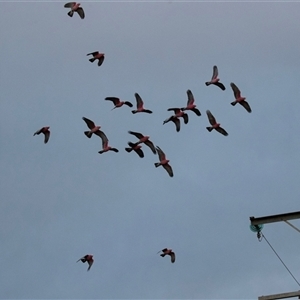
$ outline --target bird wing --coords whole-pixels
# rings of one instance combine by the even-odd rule
[[[171,258],[171,262],[174,263],[175,261],[175,253],[173,252],[170,253]]]
[[[120,99],[116,97],[106,97],[105,100],[107,100],[112,101],[115,105],[119,103],[120,101]]]
[[[217,131],[225,136],[228,136],[228,133],[221,127],[219,127],[215,129],[217,130]]]
[[[101,66],[104,60],[104,56],[101,56],[98,61],[98,66]]]
[[[141,148],[134,149],[134,150],[142,159],[144,156],[144,154]]]
[[[40,129],[34,133],[34,135],[38,135],[42,132],[43,128]]]
[[[188,116],[188,114],[183,114],[182,116],[184,120],[184,123],[187,124],[189,119]]]
[[[48,129],[46,132],[44,132],[45,137],[44,140],[45,145],[48,141],[50,136],[50,132]]]
[[[218,70],[217,66],[213,66],[213,71],[212,80],[218,77]]]
[[[148,140],[144,142],[152,151],[155,155],[156,154],[156,150],[154,144],[150,141]]]
[[[193,108],[192,111],[198,116],[202,115],[201,114],[201,113],[197,108]]]
[[[166,156],[165,155],[165,154],[161,149],[160,147],[156,146],[156,148],[159,158],[160,161],[164,160]]]
[[[241,93],[238,87],[232,82],[233,83],[230,83],[232,89],[235,97],[236,99],[240,97]]]
[[[135,148],[134,147],[136,144],[137,143],[128,142],[128,144],[131,148]]]
[[[71,8],[77,3],[75,2],[70,2],[68,3],[67,3],[63,6],[66,8]]]
[[[89,55],[93,55],[93,56],[97,54],[98,53],[100,52],[96,51],[94,52],[88,53],[87,56]]]
[[[143,105],[143,101],[139,94],[137,93],[135,93],[135,96],[137,104],[137,108],[141,108]]]
[[[222,83],[218,82],[217,82],[214,84],[224,91],[226,89],[224,85]]]
[[[93,133],[95,134],[101,138],[102,140],[102,144],[103,146],[105,142],[108,142],[108,139],[104,132],[100,130],[98,130],[95,132]]]
[[[90,120],[87,118],[83,117],[82,119],[85,121],[89,129],[93,129],[95,126],[94,122]]]
[[[180,130],[180,122],[179,118],[173,116],[173,118],[171,120],[175,123],[176,127],[176,131],[179,132]]]
[[[94,262],[93,258],[92,258],[88,260],[89,267],[88,267],[87,271],[89,271],[92,266]]]
[[[181,109],[179,108],[169,108],[168,111],[174,111],[175,114],[179,113]]]
[[[137,137],[139,139],[143,138],[144,137],[141,133],[130,131],[128,131],[128,133],[133,135]]]
[[[244,101],[239,102],[250,114],[252,112],[251,108],[248,102],[244,100]]]
[[[173,177],[173,172],[172,167],[168,164],[164,164],[163,166],[168,173],[170,177]]]
[[[212,125],[216,124],[216,119],[215,118],[209,110],[206,111],[210,124]]]
[[[188,98],[187,105],[192,105],[194,102],[194,97],[191,91],[192,90],[187,90],[187,94]]]
[[[84,19],[85,18],[85,14],[83,9],[80,7],[75,11],[79,14],[79,15],[81,19]]]

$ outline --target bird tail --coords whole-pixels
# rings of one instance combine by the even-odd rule
[[[206,86],[208,86],[212,83],[209,82],[205,82]]]
[[[206,128],[210,133],[213,129],[213,127],[206,127]]]
[[[155,167],[158,167],[162,164],[159,163],[154,163]]]
[[[89,60],[92,64],[96,59],[95,58],[90,58]]]
[[[232,104],[230,105],[235,106],[237,102],[237,101],[234,101],[230,103]]]
[[[71,18],[73,16],[74,12],[72,10],[67,13]]]
[[[89,138],[91,138],[92,134],[93,133],[89,131],[85,131],[84,134]]]
[[[102,150],[97,152],[100,154],[103,154],[105,152]]]
[[[132,148],[128,147],[124,149],[129,153],[133,150]]]
[[[137,110],[132,110],[132,113],[135,114],[137,113]]]

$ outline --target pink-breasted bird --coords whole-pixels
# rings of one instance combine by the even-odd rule
[[[236,101],[231,102],[231,105],[235,106],[238,103],[244,107],[247,111],[247,112],[251,113],[251,108],[247,101],[245,100],[246,98],[241,96],[241,93],[239,89],[234,83],[230,83],[231,86],[234,94],[235,100]]]
[[[133,115],[134,114],[136,113],[143,112],[151,114],[152,112],[151,110],[145,109],[143,105],[144,105],[144,103],[142,99],[138,93],[135,93],[136,102],[137,104],[137,108],[136,110],[132,110]]]
[[[48,142],[50,135],[49,126],[45,126],[47,127],[43,127],[34,133],[33,136],[38,135],[42,133],[44,134],[44,143],[46,144]]]
[[[191,91],[192,90],[187,90],[188,101],[187,102],[187,106],[183,108],[181,108],[182,111],[189,110],[193,111],[197,116],[200,116],[201,114],[199,110],[197,109],[195,104],[193,103],[195,102],[194,97]]]
[[[151,149],[154,154],[156,154],[156,150],[154,145],[149,139],[150,137],[149,136],[145,136],[142,134],[137,132],[129,131],[128,132],[128,133],[133,135],[137,137],[139,140],[136,144],[144,143],[145,144]]]
[[[220,128],[220,123],[217,123],[216,119],[215,118],[209,110],[206,111],[210,124],[213,126],[209,127],[206,127],[206,129],[210,132],[214,129],[225,136],[228,136],[228,134],[221,126]]]
[[[87,262],[89,266],[87,270],[88,271],[89,271],[94,262],[93,255],[89,254],[88,254],[84,256],[77,261],[78,262],[80,261],[84,263]]]
[[[157,253],[163,252],[163,253],[159,255],[162,257],[166,257],[164,256],[169,255],[171,258],[171,262],[174,263],[175,261],[175,254],[172,250],[172,249],[165,248],[163,249]]]
[[[163,166],[168,173],[170,177],[173,177],[173,171],[170,165],[169,166],[169,161],[166,157],[165,153],[159,148],[161,147],[156,146],[156,148],[160,162],[156,163],[154,163],[155,167]]]
[[[184,119],[184,123],[187,124],[188,122],[188,115],[183,111],[179,108],[169,108],[168,111],[174,111],[175,117],[180,118],[178,117],[182,117]]]
[[[125,149],[129,154],[133,149],[139,156],[139,157],[143,158],[144,156],[144,154],[141,148],[142,146],[137,143],[128,142],[129,147],[126,147]]]
[[[85,18],[85,14],[83,9],[84,8],[80,7],[80,3],[73,2],[69,2],[64,5],[65,8],[69,8],[71,9],[67,14],[71,17],[73,17],[74,12],[77,12],[81,19],[84,19]]]
[[[221,83],[219,81],[220,79],[218,77],[218,70],[217,66],[213,66],[213,74],[211,80],[212,81],[205,82],[206,86],[208,86],[212,84],[216,85],[217,86],[223,90],[223,91],[225,90],[225,86]]]
[[[108,139],[104,132],[102,131],[100,131],[100,136],[102,140],[102,150],[97,153],[102,154],[105,152],[111,151],[118,152],[119,152],[119,150],[108,145],[109,140]]]
[[[177,117],[173,115],[167,119],[163,122],[163,125],[171,121],[174,122],[174,123],[176,127],[176,131],[179,132],[180,130],[180,121],[178,117],[177,119]]]
[[[94,52],[86,54],[88,55],[86,56],[90,55],[94,56],[88,60],[92,63],[96,60],[98,59],[98,66],[101,66],[103,62],[105,57],[104,56],[105,54],[104,53],[100,53],[97,51]]]
[[[102,127],[100,126],[96,126],[94,122],[87,118],[83,117],[82,119],[84,120],[90,130],[89,131],[85,131],[84,133],[89,139],[94,134],[98,135],[101,139],[102,137],[103,132],[99,130]]]
[[[127,101],[121,101],[119,98],[115,97],[106,97],[105,100],[108,100],[113,102],[115,106],[113,109],[123,106],[124,104],[130,107],[132,107],[133,106],[131,102]]]

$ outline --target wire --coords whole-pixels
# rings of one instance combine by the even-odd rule
[[[300,284],[288,268],[280,257],[275,250],[271,245],[262,232],[260,232],[262,236],[266,241],[270,247],[274,252],[279,259],[286,269],[290,274],[299,286],[300,286]]]

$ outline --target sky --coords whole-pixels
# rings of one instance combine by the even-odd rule
[[[62,1],[0,1],[0,86],[1,90],[0,149],[0,225],[1,256],[0,299],[255,299],[262,295],[297,291],[299,287],[264,240],[260,242],[249,228],[249,218],[299,211],[299,196],[300,140],[298,119],[300,112],[299,60],[300,46],[300,2],[192,1],[129,1],[81,1],[86,16],[83,21],[76,13],[71,19]],[[296,278],[300,282],[299,233],[283,222],[264,225],[263,233]],[[172,179],[162,167],[154,168],[158,158],[143,144],[144,158],[125,151],[128,141],[136,142],[135,137],[128,134],[129,130],[149,135],[151,140],[164,151],[175,173]],[[186,106],[188,88],[192,91],[201,117],[188,110],[189,124],[181,123],[181,131],[176,133],[174,123],[162,124],[172,114],[167,108]],[[82,133],[88,128],[81,117],[92,119],[105,132],[111,145],[119,149],[119,153],[109,152],[100,155],[101,141],[97,135],[89,139]],[[128,106],[112,110],[113,104],[103,98],[112,96],[135,103],[134,93],[138,93],[153,114],[133,114]],[[231,106],[234,96],[230,86],[231,81],[235,83],[252,108],[249,114],[241,105]],[[230,135],[226,137],[215,131],[207,132],[209,124],[205,111],[209,109]],[[220,79],[226,90],[204,84],[211,79],[213,65],[218,65]],[[89,62],[87,54],[94,51],[105,52],[105,59],[101,67]],[[176,262],[172,264],[169,257],[161,258],[156,252],[167,247],[176,252]],[[86,264],[75,261],[87,254],[93,254],[95,262],[88,273]],[[50,126],[50,141],[44,144],[42,135],[32,135],[43,126]],[[293,224],[300,229],[300,220],[293,220]]]

